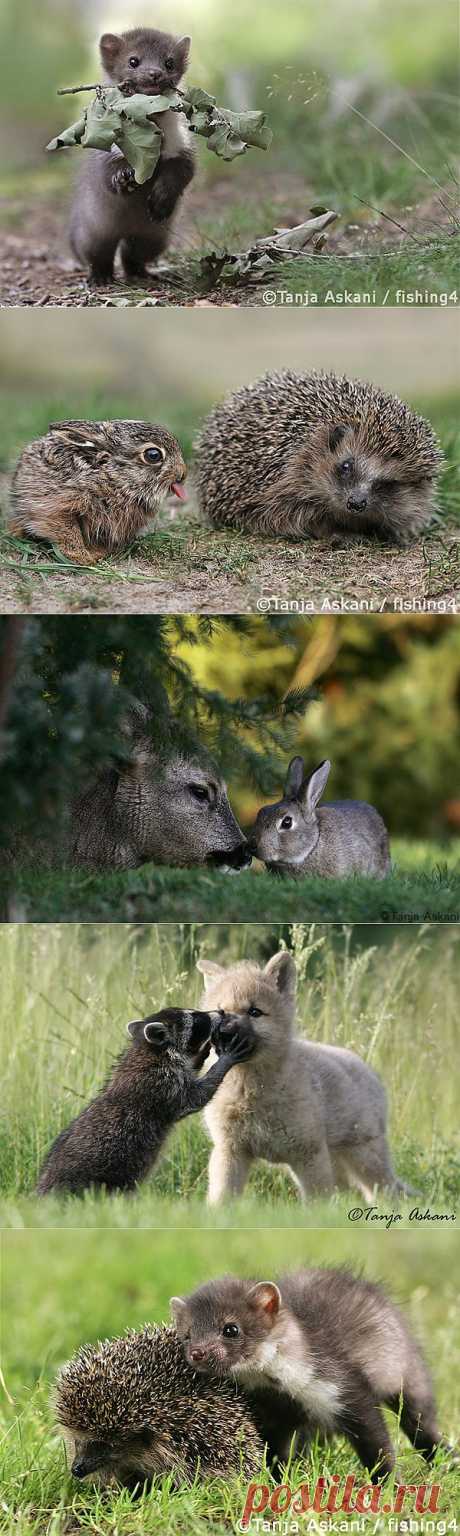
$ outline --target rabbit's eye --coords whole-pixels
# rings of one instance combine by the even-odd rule
[[[287,815],[282,818],[280,825],[282,830],[288,830],[292,828],[293,823],[292,816]]]
[[[154,445],[144,448],[142,456],[144,461],[151,463],[159,463],[164,462],[166,455],[165,450]]]

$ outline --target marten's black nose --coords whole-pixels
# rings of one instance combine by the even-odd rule
[[[368,498],[365,492],[360,493],[356,492],[348,497],[347,502],[347,508],[351,511],[362,512],[367,508]]]

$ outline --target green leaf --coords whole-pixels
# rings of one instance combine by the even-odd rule
[[[128,163],[134,170],[136,182],[140,185],[144,183],[152,176],[160,157],[162,141],[162,135],[160,130],[150,123],[143,126],[139,123],[127,119],[121,126],[117,139],[118,146],[122,151]]]
[[[77,122],[65,130],[49,142],[45,149],[49,152],[65,147],[73,146],[82,142],[86,125],[86,112],[85,115]]]

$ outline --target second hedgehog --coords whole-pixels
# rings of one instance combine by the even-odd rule
[[[327,537],[348,531],[360,535],[374,533],[402,546],[419,535],[432,517],[437,476],[442,462],[441,449],[430,424],[397,397],[384,393],[372,384],[329,374],[298,374],[288,371],[269,374],[232,394],[212,411],[206,420],[197,445],[196,480],[202,510],[216,526],[228,525],[268,535]]]
[[[88,565],[96,563],[129,544],[158,509],[161,499],[170,491],[184,501],[183,483],[186,476],[186,468],[178,441],[164,427],[139,421],[115,420],[94,422],[76,420],[51,424],[46,435],[28,445],[20,458],[12,482],[9,527],[15,536],[43,539],[57,546],[63,555],[75,562]]]

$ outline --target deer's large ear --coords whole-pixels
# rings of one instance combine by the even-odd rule
[[[331,768],[331,762],[325,759],[312,774],[303,787],[302,797],[309,812],[313,813],[319,800],[324,792]]]
[[[249,1291],[247,1299],[251,1306],[264,1314],[267,1318],[274,1321],[280,1310],[282,1303],[282,1298],[279,1288],[273,1282],[260,1282]]]
[[[99,47],[101,59],[104,66],[109,71],[112,69],[120,53],[122,46],[122,40],[119,36],[109,33],[105,33],[100,37]]]
[[[218,978],[225,975],[225,969],[217,963],[204,957],[200,957],[196,962],[196,967],[203,976],[208,976]]]
[[[291,955],[286,951],[279,951],[270,959],[265,967],[264,974],[274,981],[280,993],[293,997],[295,994],[297,978],[295,964]]]
[[[304,775],[304,759],[300,756],[296,756],[291,761],[288,768],[284,792],[286,798],[295,799],[299,798],[302,787]]]

